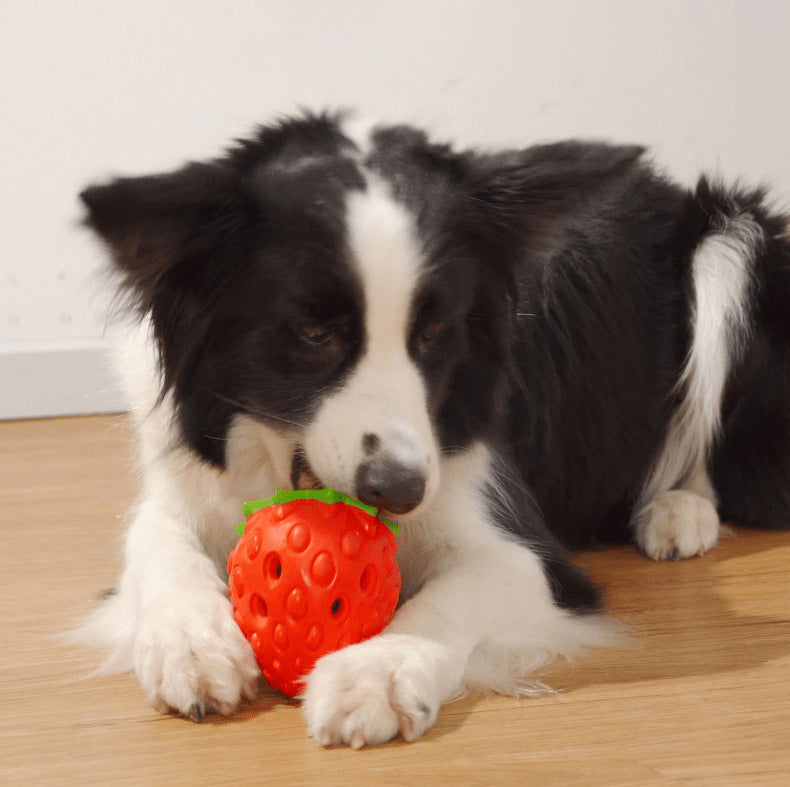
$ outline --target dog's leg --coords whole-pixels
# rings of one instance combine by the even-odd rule
[[[162,712],[174,710],[197,721],[210,712],[228,714],[235,710],[242,698],[253,697],[259,672],[251,649],[234,621],[226,584],[213,560],[207,555],[193,528],[172,511],[161,508],[154,499],[142,504],[128,533],[126,545],[126,566],[117,597],[109,602],[124,610],[134,621],[116,621],[117,626],[130,629],[132,666],[145,693],[152,705]]]
[[[561,653],[570,655],[585,645],[606,645],[606,629],[597,616],[576,614],[557,607],[536,555],[524,547],[502,540],[499,545],[489,544],[455,556],[452,568],[432,581],[398,611],[392,624],[382,635],[321,658],[308,679],[303,703],[310,735],[323,745],[346,743],[355,748],[388,740],[399,732],[408,742],[419,737],[435,723],[440,706],[468,686],[517,693],[523,679],[521,669],[534,669]],[[470,658],[479,647],[480,657]]]
[[[231,713],[243,697],[253,697],[260,674],[251,648],[233,619],[222,562],[236,540],[233,515],[238,510],[234,495],[229,496],[222,485],[229,480],[179,446],[170,401],[158,402],[159,385],[154,345],[146,322],[119,347],[118,366],[123,374],[139,432],[144,476],[144,493],[133,511],[124,546],[124,570],[118,587],[68,638],[71,642],[103,647],[108,655],[99,673],[133,670],[152,706],[163,712],[174,710],[199,722],[207,712]]]
[[[720,427],[722,399],[729,374],[742,351],[750,332],[754,258],[762,243],[762,230],[750,214],[739,212],[736,205],[728,206],[731,216],[715,214],[711,217],[712,229],[700,242],[693,254],[691,270],[691,343],[678,390],[681,400],[669,424],[665,440],[636,505],[632,523],[639,548],[653,560],[672,560],[704,554],[717,544],[721,532],[715,494],[708,475],[707,464],[712,442]]]
[[[310,735],[323,745],[343,743],[356,747],[383,742],[400,732],[406,740],[415,740],[435,723],[440,705],[468,687],[517,693],[523,685],[523,673],[549,661],[558,654],[570,655],[583,646],[607,644],[608,630],[599,616],[562,609],[556,601],[541,558],[531,549],[504,534],[493,521],[488,502],[464,483],[449,492],[443,482],[443,500],[432,506],[430,523],[404,523],[400,537],[404,541],[398,555],[405,569],[403,587],[419,586],[417,593],[400,607],[389,627],[379,636],[321,658],[305,683],[304,706]],[[417,578],[410,575],[416,561],[424,563]],[[431,550],[432,558],[426,562],[426,548]]]

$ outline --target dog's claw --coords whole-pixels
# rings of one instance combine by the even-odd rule
[[[204,717],[204,711],[201,705],[196,703],[190,707],[189,716],[190,719],[197,723],[201,723]]]
[[[408,742],[413,742],[417,736],[414,721],[410,716],[405,713],[401,712],[398,716],[399,729],[404,740]]]

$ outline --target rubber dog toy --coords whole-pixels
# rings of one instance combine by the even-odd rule
[[[321,490],[294,491],[279,489],[272,498],[243,504],[246,522],[239,526],[241,537],[228,559],[229,589],[236,622],[251,645],[266,680],[274,688],[293,698],[303,690],[302,680],[321,656],[379,633],[390,621],[395,611],[402,582],[396,559],[396,524],[379,520],[375,509],[329,488]]]

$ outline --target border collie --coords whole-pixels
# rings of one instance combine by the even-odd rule
[[[331,486],[376,506],[401,523],[398,552],[404,583],[399,609],[383,634],[321,658],[306,680],[303,702],[309,734],[322,744],[362,746],[401,736],[414,741],[435,723],[440,704],[465,690],[528,692],[528,673],[554,657],[609,643],[618,628],[600,613],[599,591],[570,560],[569,549],[633,539],[647,557],[662,561],[701,555],[716,545],[722,519],[751,527],[786,528],[790,523],[790,251],[785,218],[766,207],[763,192],[699,182],[694,190],[681,189],[642,161],[643,148],[573,140],[493,153],[437,145],[416,128],[394,125],[356,126],[343,114],[307,114],[266,126],[218,159],[151,176],[118,179],[83,191],[87,225],[107,244],[125,298],[140,320],[119,357],[140,435],[143,490],[127,531],[124,575],[81,633],[109,650],[106,669],[133,669],[153,707],[201,720],[206,713],[229,714],[255,693],[259,672],[251,649],[232,618],[224,569],[243,501],[271,495],[277,487]]]

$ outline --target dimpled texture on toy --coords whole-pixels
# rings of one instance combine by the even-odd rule
[[[264,676],[272,687],[293,698],[304,689],[302,679],[322,655],[368,638],[381,631],[393,617],[402,581],[396,560],[396,541],[391,528],[375,517],[376,510],[329,489],[314,491],[279,490],[272,499],[245,504],[246,525],[243,534],[228,560],[229,588],[235,619],[251,645]]]

